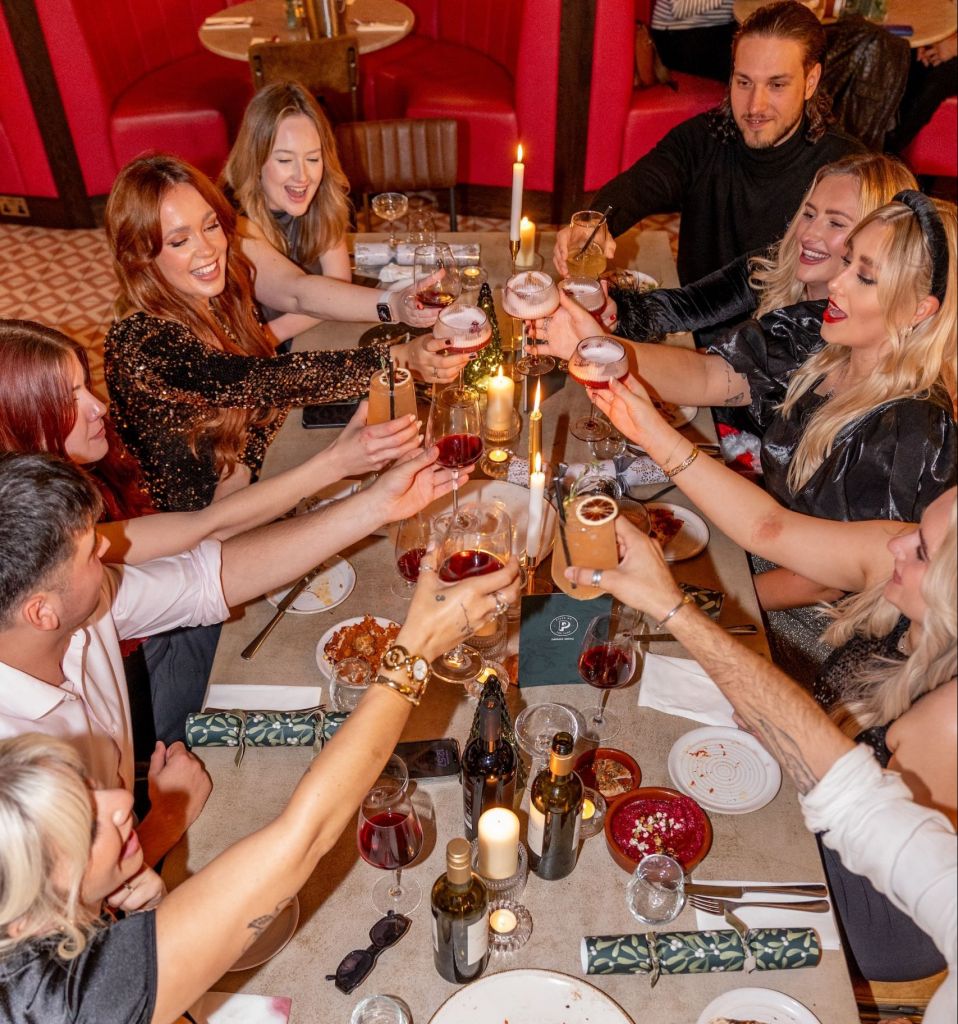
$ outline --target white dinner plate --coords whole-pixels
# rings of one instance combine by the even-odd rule
[[[742,814],[749,813],[767,805],[779,791],[782,777],[779,765],[753,736],[741,730],[717,726],[710,726],[690,731],[679,738],[671,748],[668,759],[669,774],[676,787],[693,798],[709,811],[727,814]]]
[[[698,407],[687,405],[673,407],[667,420],[673,428],[679,428],[688,424],[694,419],[698,412]]]
[[[634,1024],[633,1020],[607,995],[583,980],[553,971],[534,969],[518,969],[486,976],[461,988],[442,1004],[430,1020],[428,1024],[486,1024],[507,1020],[509,1024],[559,1024]]]
[[[328,560],[325,568],[312,579],[306,589],[301,592],[287,610],[288,613],[311,614],[332,609],[343,602],[349,596],[356,584],[356,573],[349,561],[337,556]],[[287,586],[266,595],[267,602],[276,607],[291,588]]]
[[[248,970],[264,963],[281,951],[288,943],[295,932],[300,912],[298,897],[294,896],[290,904],[283,910],[229,969],[232,972]]]
[[[744,1019],[769,1024],[821,1024],[818,1018],[806,1007],[790,996],[774,990],[762,988],[739,988],[725,992],[709,1003],[698,1018],[696,1024],[710,1024],[715,1018]]]
[[[502,480],[470,480],[459,489],[459,501],[461,505],[471,502],[499,500],[505,505],[513,525],[519,547],[524,547],[528,522],[530,489]],[[540,562],[549,554],[554,543],[555,535],[556,512],[551,503],[543,497],[544,510],[539,555]],[[427,507],[427,514],[434,517],[452,509],[452,497],[449,493]]]
[[[341,629],[361,622],[365,616],[357,616],[343,620],[331,627],[322,635],[317,644],[316,651],[316,658],[317,664],[324,677],[330,680],[333,676],[333,666],[324,653],[324,648],[335,632]],[[394,623],[394,620],[377,616],[372,616],[381,627],[386,627]]]
[[[646,503],[646,509],[665,509],[684,523],[679,533],[662,549],[667,562],[682,561],[696,556],[707,547],[710,537],[710,531],[704,519],[693,511],[675,504],[663,502]]]

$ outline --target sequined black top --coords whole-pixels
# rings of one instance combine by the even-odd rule
[[[843,521],[882,519],[916,522],[932,501],[958,482],[956,467],[958,433],[947,394],[939,387],[928,394],[888,401],[872,409],[840,430],[830,450],[814,473],[797,492],[790,491],[786,479],[790,461],[812,415],[827,399],[811,388],[800,398],[787,418],[779,411],[792,373],[823,345],[820,336],[823,302],[803,302],[745,322],[724,334],[721,342],[709,348],[710,353],[720,355],[749,380],[752,398],[748,411],[753,431],[762,437],[762,465],[766,489],[784,506],[804,514]]]
[[[376,345],[361,349],[294,353],[265,357],[229,354],[205,344],[181,324],[139,312],[112,324],[105,341],[106,379],[111,399],[111,416],[124,442],[140,463],[154,503],[160,511],[192,511],[209,505],[218,482],[212,447],[207,437],[198,437],[195,455],[188,444],[189,430],[220,408],[279,409],[282,414],[266,426],[249,428],[241,460],[255,475],[259,470],[267,449],[291,407],[356,398],[367,391],[369,379],[388,356],[388,346]]]

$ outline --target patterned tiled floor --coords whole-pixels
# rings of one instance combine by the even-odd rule
[[[89,350],[94,389],[105,398],[102,371],[102,342],[111,319],[117,287],[103,229],[68,231],[0,223],[0,317],[30,319],[58,328],[84,345]],[[460,231],[504,230],[508,223],[503,220],[462,216],[458,219]],[[671,236],[674,250],[677,239],[678,215],[663,215],[649,218],[644,222],[647,227],[668,230]]]

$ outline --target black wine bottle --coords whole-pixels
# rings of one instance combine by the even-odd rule
[[[528,832],[528,844],[531,868],[539,877],[549,880],[561,879],[571,873],[575,866],[578,852],[583,798],[583,786],[579,777],[572,769],[574,741],[570,733],[560,732],[553,737],[549,766],[538,774],[533,783],[530,798]]]
[[[486,887],[479,877],[472,873],[470,865],[470,843],[461,837],[448,842],[446,853],[447,871],[437,879],[432,888],[431,901],[433,928],[434,961],[438,973],[449,982],[460,983],[471,981],[481,975],[488,961],[488,900]]]
[[[517,760],[514,749],[503,736],[501,708],[496,698],[483,699],[479,708],[480,722],[479,735],[467,744],[462,759],[463,805],[465,835],[471,840],[476,838],[479,817],[488,808],[498,806],[511,809],[514,801]]]

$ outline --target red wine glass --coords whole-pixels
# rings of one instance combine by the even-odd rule
[[[422,826],[408,791],[408,773],[402,759],[392,755],[376,782],[364,797],[358,815],[357,844],[360,855],[368,864],[393,873],[383,878],[373,887],[372,900],[377,911],[382,914],[392,911],[408,915],[419,906],[422,896],[421,886],[416,880],[402,880],[402,869],[413,861],[420,853],[423,841]]]
[[[604,335],[585,339],[579,342],[568,364],[568,372],[575,380],[591,391],[607,389],[612,379],[623,381],[628,377],[628,361],[625,348],[621,343],[608,336]],[[603,440],[611,435],[612,429],[610,424],[597,418],[593,397],[588,417],[582,417],[573,422],[570,429],[573,435],[582,440],[591,442]]]
[[[391,593],[406,600],[410,599],[419,577],[421,560],[426,550],[430,534],[431,525],[429,517],[421,512],[400,521],[397,526],[394,549],[396,565],[400,580],[393,584]]]
[[[637,658],[637,646],[632,636],[635,630],[637,615],[634,611],[615,602],[610,613],[593,618],[585,631],[580,649],[578,664],[579,676],[588,684],[602,691],[601,704],[582,710],[588,726],[586,737],[601,744],[615,736],[619,729],[619,719],[605,709],[610,691],[625,686],[635,673]]]
[[[442,310],[452,305],[459,296],[461,289],[461,282],[458,268],[449,245],[445,243],[431,243],[415,247],[414,255],[414,290],[417,303],[422,307]]]
[[[454,470],[453,491],[453,512],[458,513],[458,488],[459,470],[475,463],[482,454],[482,428],[478,395],[473,389],[450,386],[439,391],[435,396],[427,421],[425,442],[427,447],[434,445],[439,447],[438,464]]]
[[[512,553],[512,522],[502,502],[467,503],[458,510],[439,516],[435,523],[435,533],[439,538],[437,565],[440,581],[451,583],[474,576],[487,574],[501,569]],[[453,650],[432,662],[433,673],[446,681],[466,683],[477,675],[483,664],[482,657],[474,648],[460,642]],[[481,627],[475,623],[473,632]]]

